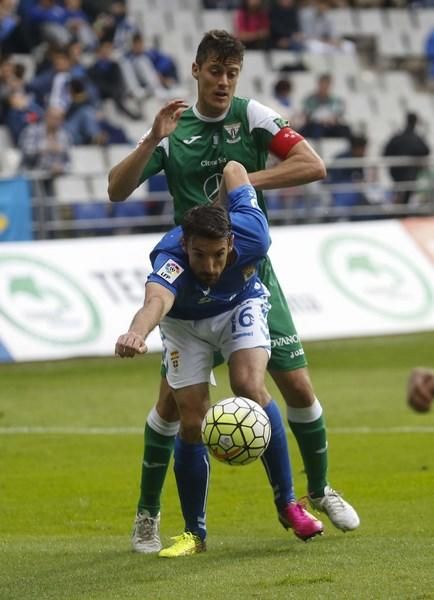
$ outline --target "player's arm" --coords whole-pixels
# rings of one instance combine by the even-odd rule
[[[251,185],[250,179],[244,166],[240,163],[236,161],[230,160],[225,166],[223,170],[223,181],[226,194],[232,191],[236,188],[243,185]]]
[[[149,162],[155,150],[162,139],[169,136],[175,129],[181,115],[187,104],[182,100],[174,100],[167,103],[157,114],[155,118],[150,132],[144,136],[137,146],[126,158],[121,161],[110,170],[108,178],[108,193],[110,201],[117,202],[125,200],[136,188],[139,184],[142,173]]]
[[[128,332],[119,336],[115,348],[115,353],[121,357],[133,357],[137,354],[144,354],[147,350],[146,339],[150,333],[160,322],[172,307],[175,299],[175,294],[165,286],[154,282],[148,282],[146,285],[146,292],[144,304],[136,313],[130,325]]]
[[[228,209],[230,213],[232,224],[236,226],[237,238],[243,237],[243,243],[248,245],[250,253],[260,256],[265,256],[271,243],[268,224],[265,214],[259,207],[255,190],[250,182],[249,177],[245,168],[241,163],[234,161],[230,161],[225,166],[223,172],[223,181],[227,191],[229,204]]]
[[[213,204],[220,204],[226,207],[228,200],[228,193],[234,189],[242,185],[251,185],[249,177],[245,168],[241,163],[232,160],[226,164],[223,170],[223,177],[220,185],[218,194]]]
[[[286,127],[281,129],[271,140],[270,151],[282,161],[269,168],[249,174],[250,181],[255,188],[260,190],[277,189],[307,184],[325,178],[327,173],[324,162],[309,143],[301,136],[290,128]]]

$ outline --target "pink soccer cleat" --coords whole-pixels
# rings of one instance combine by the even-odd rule
[[[284,508],[279,511],[279,520],[285,529],[293,529],[295,535],[302,540],[306,541],[314,536],[323,534],[323,524],[305,509],[302,504],[295,502],[289,502]]]

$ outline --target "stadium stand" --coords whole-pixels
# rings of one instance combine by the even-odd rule
[[[247,50],[238,90],[241,95],[251,96],[271,106],[273,85],[281,77],[289,78],[292,84],[291,96],[295,111],[299,110],[304,98],[313,90],[318,74],[332,73],[334,90],[345,101],[345,118],[353,131],[367,136],[368,142],[365,166],[377,164],[378,184],[383,187],[385,202],[389,200],[392,183],[388,174],[389,161],[382,157],[385,142],[404,120],[407,111],[418,113],[426,140],[434,139],[434,101],[432,89],[427,86],[426,39],[434,27],[434,7],[424,7],[422,3],[395,3],[395,8],[384,8],[383,2],[367,1],[341,2],[338,8],[331,6],[327,13],[337,37],[352,42],[355,52],[293,52],[281,50]],[[195,48],[204,31],[214,28],[223,28],[233,31],[234,9],[204,9],[201,0],[173,0],[170,4],[156,0],[128,0],[126,18],[123,23],[125,31],[139,29],[151,45],[172,56],[176,61],[181,85],[189,102],[194,98],[194,82],[190,75]],[[106,199],[106,181],[108,169],[122,159],[146,131],[163,100],[152,96],[143,100],[143,120],[134,120],[120,113],[109,99],[100,106],[103,115],[126,132],[131,145],[121,144],[78,146],[71,147],[71,172],[55,180],[55,199],[61,206],[79,206],[88,203],[94,207]],[[131,196],[135,207],[112,210],[107,218],[112,218],[114,232],[118,221],[125,228],[125,218],[145,231],[147,223],[165,229],[171,222],[170,203],[164,204],[168,197],[167,188],[159,181],[140,188]],[[0,177],[9,177],[20,172],[20,156],[4,124],[0,120]],[[12,62],[23,66],[25,82],[29,82],[40,67],[32,56],[43,56],[40,46],[34,54],[19,47],[11,57]],[[330,166],[346,143],[341,139],[324,139],[315,141],[315,146]],[[409,214],[425,214],[433,211],[433,205],[422,204],[405,207]],[[315,197],[321,196],[324,208],[331,197],[325,183],[315,187]],[[92,64],[93,52],[88,50],[82,56],[82,69]],[[287,204],[283,222],[291,222],[291,205]],[[309,1],[300,2],[300,12],[309,7]],[[5,84],[0,73],[0,89],[4,92]],[[41,237],[37,223],[34,237]],[[118,47],[114,54],[119,59],[121,51]],[[308,210],[304,212],[306,222],[310,219]],[[90,219],[81,219],[83,228]],[[53,226],[63,232],[61,223]]]

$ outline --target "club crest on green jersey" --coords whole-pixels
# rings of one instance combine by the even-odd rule
[[[224,124],[224,128],[227,134],[228,134],[228,138],[226,139],[227,143],[232,144],[239,142],[241,140],[241,136],[239,135],[241,124],[240,122],[236,123],[233,123],[225,125]]]

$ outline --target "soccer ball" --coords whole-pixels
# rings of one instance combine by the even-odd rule
[[[270,440],[271,432],[270,420],[264,410],[256,403],[246,398],[240,397],[232,397],[220,401],[211,407],[207,412],[202,423],[202,438],[211,453],[216,459],[231,465],[245,465],[254,461],[262,455],[266,449]]]

